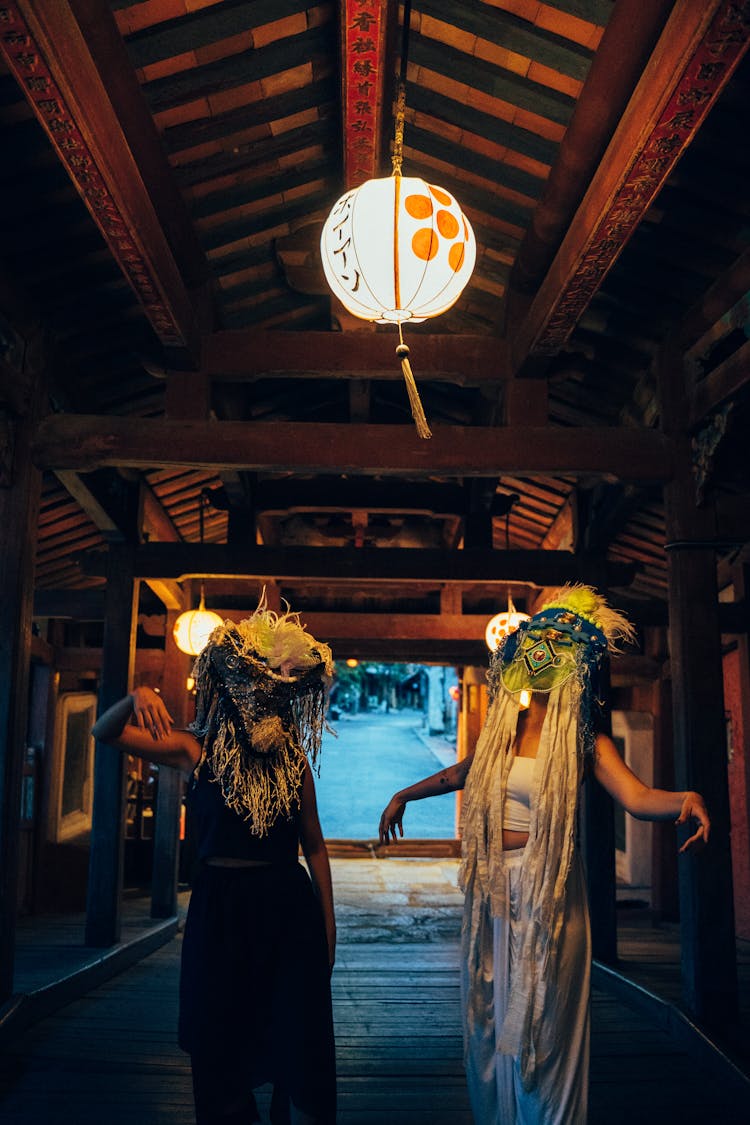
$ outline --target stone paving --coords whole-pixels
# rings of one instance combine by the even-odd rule
[[[423,715],[416,711],[399,711],[388,713],[370,713],[352,716],[344,714],[333,724],[338,737],[326,735],[322,751],[320,776],[316,780],[319,813],[324,833],[328,839],[351,839],[370,840],[376,838],[381,812],[393,793],[455,761],[455,750],[447,739],[427,735],[423,728]],[[443,794],[409,806],[404,831],[413,839],[439,839],[455,837],[455,795]]]

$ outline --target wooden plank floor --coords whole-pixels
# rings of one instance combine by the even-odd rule
[[[461,898],[455,888],[455,861],[389,860],[334,860],[340,947],[333,983],[340,1095],[340,1125],[472,1125],[461,1063],[461,1025],[457,969]],[[0,1121],[5,1125],[133,1125],[190,1124],[193,1120],[189,1065],[174,1041],[180,940],[173,941],[132,968],[30,1029],[8,1050],[0,1063]],[[590,1125],[664,1125],[668,1123],[745,1123],[750,1120],[748,1106],[739,1106],[649,1019],[598,991],[594,994]],[[267,1091],[258,1098],[265,1113]]]

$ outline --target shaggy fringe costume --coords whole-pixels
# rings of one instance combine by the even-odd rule
[[[192,672],[198,687],[196,717],[190,728],[205,745],[199,771],[207,761],[229,808],[246,818],[251,833],[262,837],[279,816],[290,817],[298,796],[305,764],[316,767],[324,727],[327,693],[333,666],[330,648],[316,641],[300,624],[299,615],[288,611],[281,616],[267,609],[263,599],[253,616],[237,624],[227,621],[212,632],[207,645],[196,661]],[[289,665],[293,674],[283,675],[277,670]]]
[[[303,629],[297,614],[269,612],[264,599],[249,620],[219,625],[195,663],[197,703],[193,732],[203,740],[203,753],[187,795],[198,862],[183,940],[179,1043],[192,1057],[197,1125],[240,1125],[258,1119],[252,1089],[272,1081],[280,1108],[272,1120],[288,1120],[282,1109],[287,1098],[321,1125],[335,1122],[336,1076],[327,943],[323,913],[309,876],[298,860],[302,790],[305,769],[318,762],[332,664],[331,651]]]
[[[562,1121],[580,1125],[585,1118],[587,1067],[571,1059],[577,1078],[572,1088],[552,1055],[565,1049],[574,1028],[588,1059],[588,917],[575,843],[578,798],[586,760],[592,758],[600,709],[600,673],[605,660],[619,639],[632,639],[633,627],[589,587],[575,586],[560,588],[542,610],[507,638],[490,660],[490,706],[465,788],[462,818],[462,859],[460,882],[466,894],[463,939],[465,1026],[469,1083],[508,1082],[512,1072],[516,1091],[475,1089],[471,1097],[481,1125]],[[514,758],[520,691],[546,692],[549,696],[539,744],[532,790],[528,844],[521,850],[504,853],[502,844],[503,816],[508,776]],[[574,914],[580,931],[582,959],[567,939],[564,959],[569,973],[574,964],[580,1003],[550,1035],[547,1025],[554,1014],[557,993],[571,994],[560,979],[563,926],[572,923]],[[493,982],[492,1026],[488,1027],[487,981]],[[552,1094],[541,1087],[551,1073],[557,1087]],[[505,962],[494,966],[492,954],[503,947]],[[495,1052],[511,1057],[512,1067],[494,1058]]]

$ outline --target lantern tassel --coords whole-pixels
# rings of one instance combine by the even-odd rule
[[[409,347],[402,342],[396,348],[396,353],[400,360],[409,399],[412,415],[419,437],[423,439],[428,439],[432,436],[421,401],[409,360]]]

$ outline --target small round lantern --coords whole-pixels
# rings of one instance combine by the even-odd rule
[[[488,648],[493,652],[497,649],[502,639],[516,630],[521,623],[530,619],[528,614],[516,612],[512,599],[509,598],[507,611],[503,611],[491,618],[487,625],[485,633],[485,640]]]
[[[202,589],[199,607],[195,610],[187,611],[179,615],[174,624],[173,634],[176,645],[184,653],[194,656],[199,655],[207,643],[210,635],[217,626],[224,624],[221,616],[212,611],[206,610]]]

